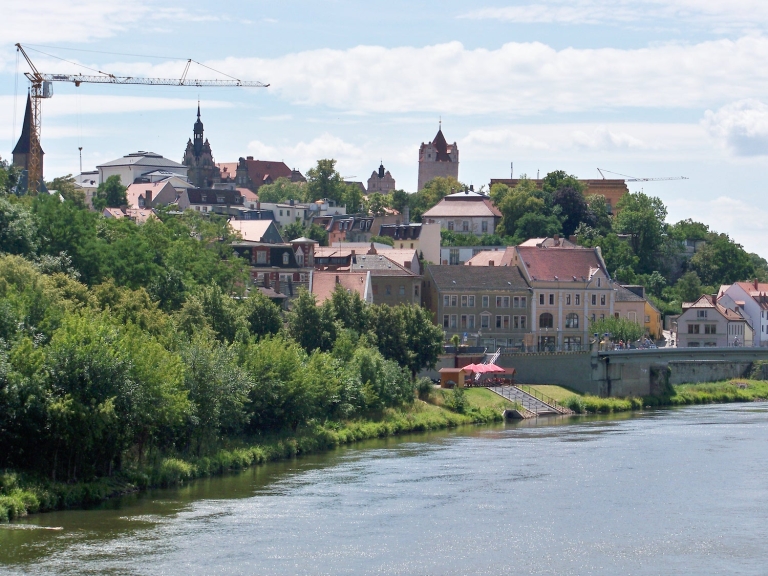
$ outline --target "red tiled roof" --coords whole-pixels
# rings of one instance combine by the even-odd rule
[[[316,297],[317,304],[320,304],[331,297],[338,284],[347,291],[357,292],[365,300],[365,291],[367,272],[314,272],[312,282],[312,292]]]
[[[597,269],[601,270],[607,275],[594,248],[565,248],[559,247],[555,248],[518,246],[515,249],[524,263],[531,278],[540,281],[552,281],[557,276],[560,281],[570,281],[574,276],[578,280],[584,279],[588,280]]]
[[[291,169],[282,161],[270,161],[246,159],[245,161],[248,175],[256,188],[269,181],[273,182],[282,177],[290,179],[292,175]],[[222,173],[223,178],[227,172],[230,178],[235,178],[238,162],[233,163],[223,163],[217,164]]]

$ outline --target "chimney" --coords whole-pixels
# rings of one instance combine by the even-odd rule
[[[560,239],[559,234],[554,234],[553,238],[555,247],[560,245]]]
[[[280,284],[279,273],[275,271],[274,276],[274,288],[275,292],[280,293]]]
[[[407,270],[411,270],[412,264],[409,260],[408,262],[404,262],[404,266]]]
[[[151,208],[152,201],[152,197],[153,195],[151,190],[146,190],[145,193],[145,206],[149,208],[150,206]]]
[[[491,260],[489,262],[489,266],[491,267],[495,266],[495,261]]]
[[[336,275],[335,278],[335,283],[338,284],[340,283],[340,279],[339,275]]]
[[[253,156],[247,156],[247,160],[253,161],[254,157],[253,159]]]
[[[760,288],[759,287],[758,279],[754,279],[753,281],[754,287],[756,290]]]
[[[404,208],[403,213],[403,224],[407,226],[410,222],[410,209],[408,205],[407,204]]]

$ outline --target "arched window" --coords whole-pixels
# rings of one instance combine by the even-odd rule
[[[570,313],[566,315],[565,326],[567,328],[579,328],[579,318],[578,314],[574,313]]]
[[[539,328],[553,328],[553,315],[550,313],[541,313],[539,320]]]

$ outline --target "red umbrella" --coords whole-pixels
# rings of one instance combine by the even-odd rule
[[[487,364],[489,365],[485,365],[485,372],[493,372],[497,373],[506,372],[506,369],[505,369],[494,364]]]
[[[463,370],[469,372],[476,372],[477,366],[479,365],[473,364],[469,364],[462,367]]]

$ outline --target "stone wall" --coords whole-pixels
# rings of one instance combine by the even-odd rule
[[[700,360],[695,360],[669,362],[670,372],[670,383],[674,385],[679,384],[705,382],[712,382],[742,377],[748,374],[752,366],[752,362],[736,361]]]

